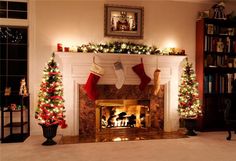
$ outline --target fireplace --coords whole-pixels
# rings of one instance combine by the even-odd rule
[[[161,86],[158,96],[153,96],[153,86],[151,85],[147,86],[144,91],[140,91],[139,86],[137,85],[124,85],[120,90],[116,89],[115,85],[97,85],[98,90],[99,94],[99,98],[95,101],[91,101],[88,97],[83,87],[85,85],[80,85],[78,90],[79,96],[79,122],[80,126],[79,131],[79,135],[88,136],[93,137],[101,132],[109,130],[122,129],[126,128],[126,130],[133,128],[146,129],[146,130],[150,129],[163,130],[164,122],[164,86]],[[103,119],[105,120],[104,125],[102,124]],[[120,118],[123,117],[123,120]]]
[[[150,127],[150,100],[129,99],[125,99],[123,100],[98,100],[95,102],[97,110],[96,111],[96,117],[100,117],[96,120],[100,121],[97,123],[97,128],[100,130],[107,129],[107,128],[111,129],[122,128],[146,128]]]
[[[97,115],[97,110],[101,110],[100,106],[96,106],[96,102],[88,99],[82,85],[86,83],[90,71],[89,70],[95,55],[96,59],[96,62],[105,69],[105,73],[98,83],[99,92],[104,94],[99,96],[98,100],[150,100],[149,115],[150,113],[150,126],[158,129],[162,129],[167,132],[177,131],[179,127],[179,118],[177,110],[178,104],[178,86],[180,75],[180,63],[186,56],[166,56],[144,55],[113,54],[109,54],[77,53],[70,53],[56,52],[56,58],[60,65],[63,77],[64,94],[66,113],[66,119],[69,127],[62,131],[61,132],[65,135],[78,135],[84,133],[95,134],[103,128],[98,128],[97,122],[101,119],[95,116]],[[153,73],[157,68],[161,70],[160,78],[161,90],[161,96],[156,97],[152,95],[153,89],[153,81],[151,81],[147,88],[143,91],[140,91],[138,87],[140,80],[136,74],[132,70],[132,66],[136,65],[140,63],[140,58],[144,59],[143,60],[145,71],[149,77],[153,80]],[[123,64],[125,76],[125,82],[123,87],[119,90],[116,89],[114,85],[117,80],[114,72],[113,65],[119,59]],[[103,91],[108,89],[114,94],[109,94]],[[148,109],[146,112],[146,117],[148,114]],[[144,129],[149,128],[145,125]],[[131,130],[138,127],[130,128]],[[142,123],[141,125],[136,125],[143,127]],[[127,126],[126,129],[130,129]]]

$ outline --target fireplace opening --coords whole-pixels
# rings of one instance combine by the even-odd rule
[[[119,128],[146,128],[150,127],[150,100],[127,99],[119,100],[112,100],[106,99],[108,100],[96,100],[95,105],[96,103],[97,115],[97,124],[100,130],[110,128],[110,129]]]

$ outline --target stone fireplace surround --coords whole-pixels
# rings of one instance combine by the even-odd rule
[[[153,95],[153,85],[149,85],[141,92],[138,85],[123,85],[121,89],[118,90],[114,85],[97,85],[97,90],[99,94],[98,99],[95,101],[90,100],[87,95],[84,89],[84,85],[80,85],[78,91],[79,89],[79,135],[83,137],[90,137],[95,138],[97,135],[114,132],[115,129],[117,133],[119,130],[121,131],[130,132],[135,129],[138,131],[163,131],[164,113],[164,87],[162,84],[159,91],[158,96]],[[117,104],[117,102],[123,102],[123,107],[126,106],[123,101],[126,100],[137,100],[145,102],[149,109],[148,112],[148,127],[143,128],[137,127],[133,129],[131,128],[113,128],[101,129],[101,107],[97,105],[97,101],[107,102],[107,101]],[[125,102],[130,105],[135,102]],[[144,101],[150,102],[148,103]]]
[[[105,69],[105,73],[100,79],[98,84],[105,85],[114,85],[117,79],[113,68],[113,64],[119,59],[122,63],[124,68],[125,78],[125,85],[139,85],[140,81],[139,77],[132,71],[132,66],[136,65],[140,63],[142,57],[146,74],[152,79],[150,84],[148,85],[153,84],[153,74],[157,68],[161,70],[160,78],[160,82],[164,87],[164,131],[167,132],[177,131],[179,127],[179,119],[177,110],[178,104],[178,87],[180,75],[180,65],[185,56],[167,56],[145,55],[125,54],[97,53],[99,54],[89,53],[56,52],[56,59],[59,63],[59,67],[62,72],[63,78],[64,91],[64,95],[66,111],[66,119],[68,126],[63,133],[66,135],[79,135],[79,86],[86,83],[88,77],[90,72],[89,70],[94,58],[96,63],[100,65]]]

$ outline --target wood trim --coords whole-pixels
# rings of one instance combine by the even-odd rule
[[[203,100],[204,90],[204,30],[204,19],[203,19],[196,21],[196,78],[199,84],[198,87],[199,93],[199,97],[202,102],[202,110],[203,112],[205,108]],[[199,117],[198,122],[198,127],[200,130],[203,129],[203,117]],[[204,116],[204,113],[203,114]]]

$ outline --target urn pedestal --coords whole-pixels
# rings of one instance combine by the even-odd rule
[[[43,124],[39,124],[42,126],[43,132],[43,136],[47,139],[46,141],[41,144],[43,145],[47,145],[45,146],[52,145],[58,144],[52,139],[56,136],[57,132],[58,124],[54,124],[54,125],[47,126]]]
[[[197,120],[195,119],[184,119],[184,125],[187,130],[186,135],[191,136],[195,136],[198,134],[194,132],[195,129],[197,124]]]

